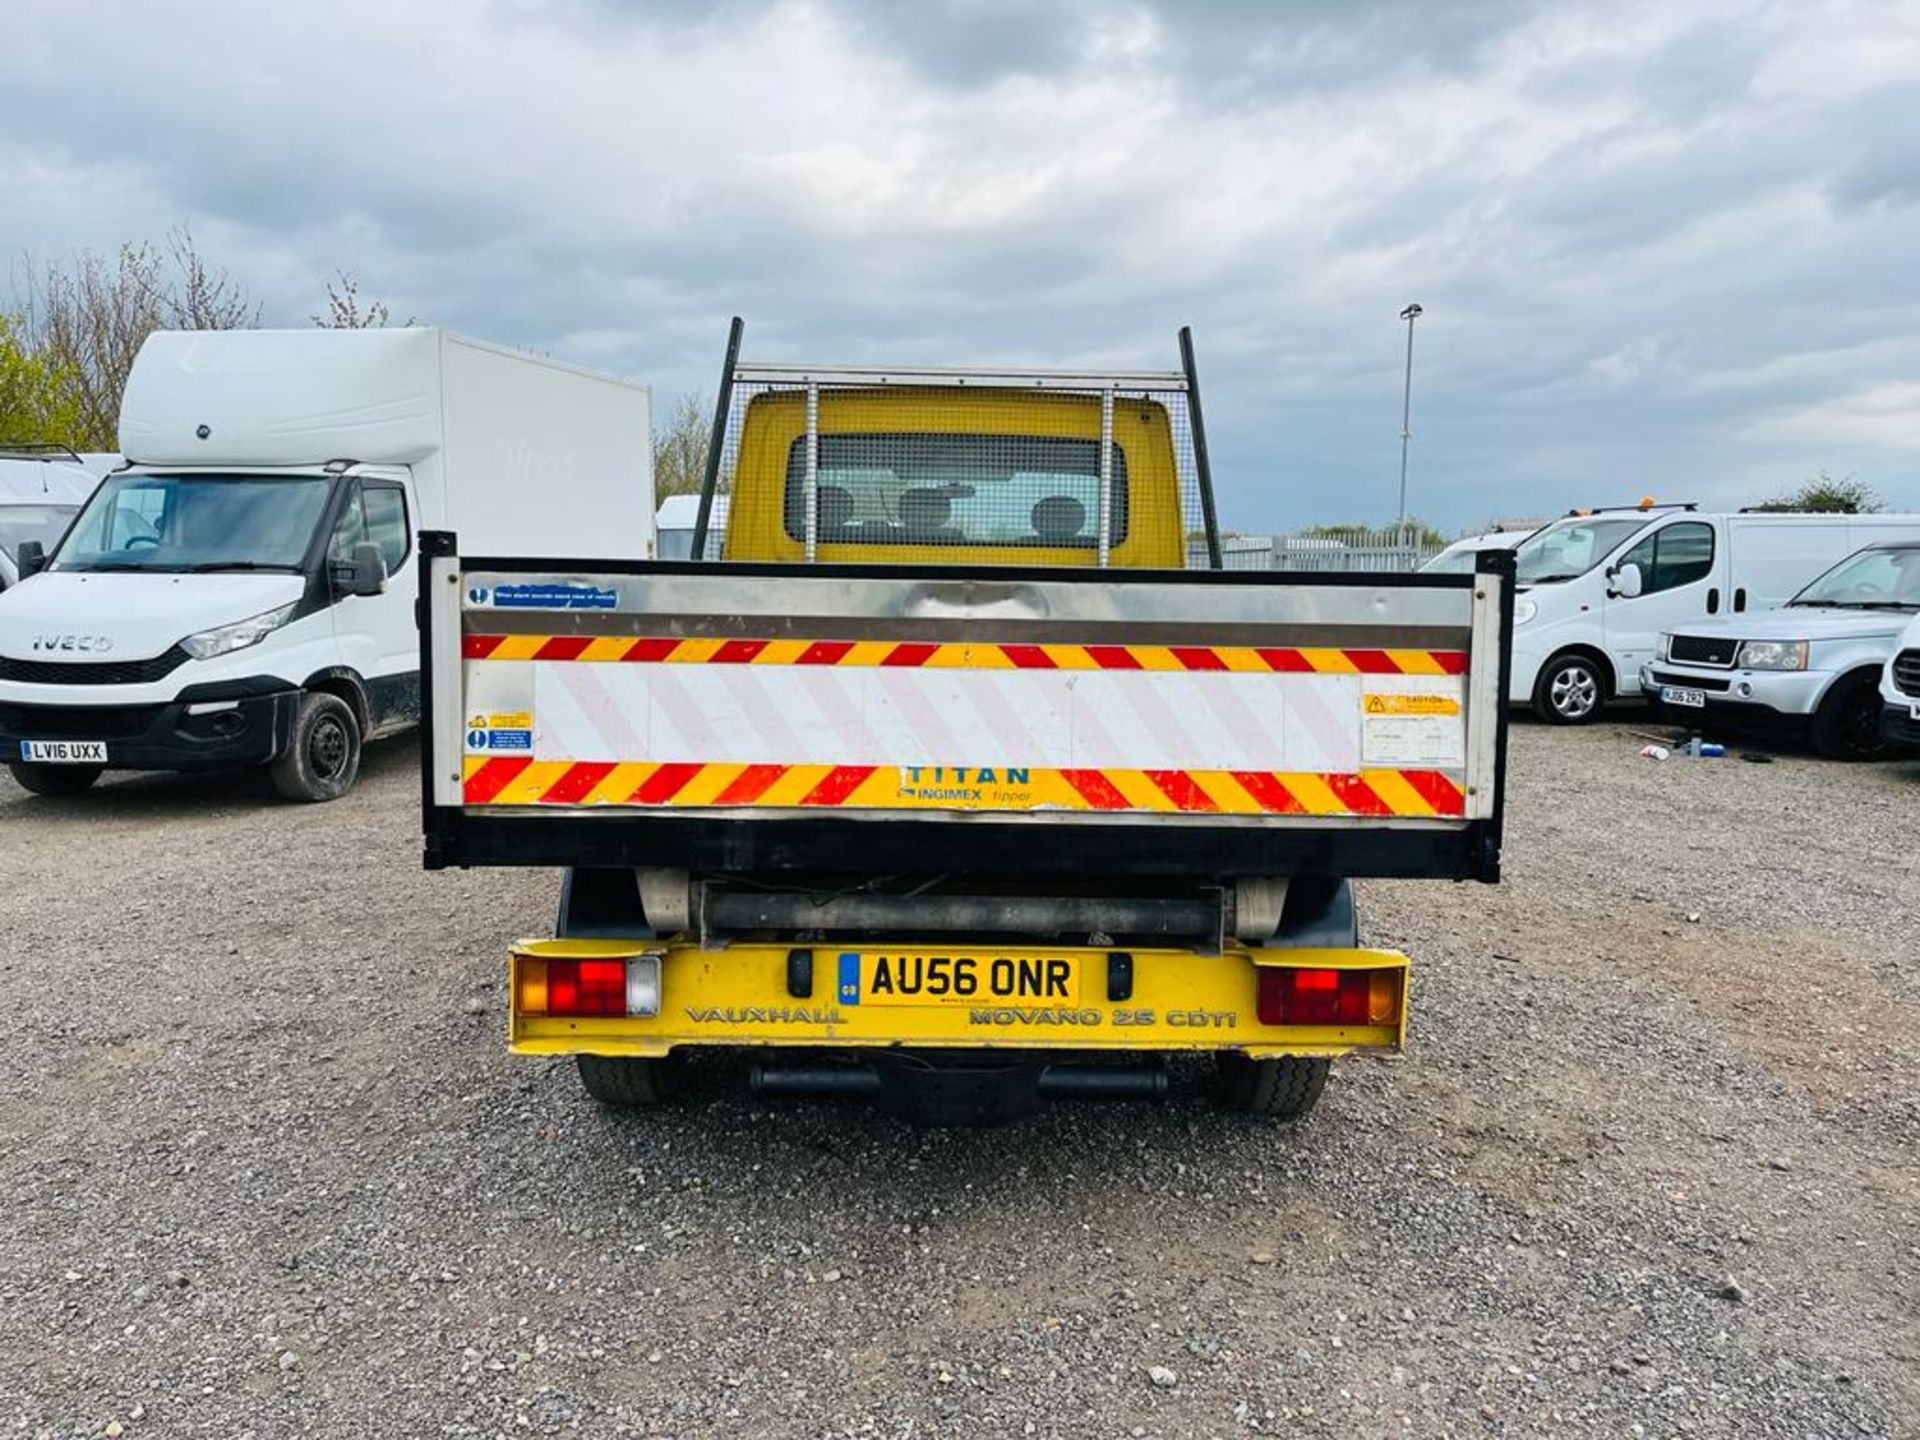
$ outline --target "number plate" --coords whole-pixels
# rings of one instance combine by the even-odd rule
[[[1078,1004],[1080,997],[1079,960],[1060,956],[1006,956],[983,952],[867,952],[842,952],[838,958],[837,997],[841,1005],[917,1006],[985,1003]]]
[[[1696,689],[1668,686],[1663,686],[1660,691],[1660,697],[1663,703],[1676,706],[1692,708],[1706,708],[1706,692]]]
[[[105,764],[108,758],[106,743],[97,741],[20,741],[20,755],[23,762],[59,764]]]

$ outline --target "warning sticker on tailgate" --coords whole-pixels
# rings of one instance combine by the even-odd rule
[[[1362,698],[1362,750],[1364,763],[1370,766],[1445,769],[1465,765],[1465,730],[1460,699],[1452,695],[1395,692],[1391,693],[1366,693]]]
[[[468,718],[466,746],[469,751],[531,752],[533,748],[533,718],[530,712],[476,713]]]

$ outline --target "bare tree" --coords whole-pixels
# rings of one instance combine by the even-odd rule
[[[263,310],[225,271],[211,270],[196,248],[189,226],[182,225],[168,236],[173,269],[170,285],[163,286],[155,295],[167,328],[193,330],[224,330],[257,327]]]
[[[328,305],[326,313],[310,317],[315,325],[324,328],[354,329],[387,327],[391,322],[389,306],[383,301],[361,299],[357,280],[346,271],[337,271],[335,280],[328,283],[326,289]],[[416,322],[410,317],[402,325],[411,326]]]
[[[112,449],[117,443],[118,412],[125,383],[141,344],[154,329],[231,329],[258,324],[261,309],[225,271],[212,269],[199,254],[189,229],[184,226],[170,233],[164,252],[150,242],[123,245],[111,260],[87,249],[75,252],[68,260],[28,269],[22,297],[28,341],[36,353],[71,385],[75,422],[74,444],[79,448]]]
[[[683,393],[676,400],[664,418],[656,420],[653,442],[654,472],[656,501],[670,496],[699,493],[704,482],[710,438],[708,416],[699,398],[692,393]]]

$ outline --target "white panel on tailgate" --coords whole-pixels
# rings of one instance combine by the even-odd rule
[[[1358,770],[1362,759],[1362,690],[1437,696],[1451,707],[1455,760],[1459,764],[1459,677],[1129,672],[983,671],[780,666],[604,665],[532,661],[533,755],[540,760],[921,765],[998,763],[1069,768]]]

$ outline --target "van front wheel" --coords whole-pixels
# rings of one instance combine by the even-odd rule
[[[312,691],[301,698],[288,751],[272,763],[271,772],[275,787],[284,798],[311,803],[331,800],[347,793],[357,776],[361,753],[361,733],[353,709],[335,695]]]
[[[36,795],[54,797],[78,794],[93,785],[103,772],[103,767],[80,765],[46,764],[15,762],[8,767],[13,778],[23,788]]]
[[[1534,690],[1532,705],[1541,719],[1552,724],[1578,725],[1589,723],[1598,717],[1606,697],[1609,678],[1603,663],[1582,652],[1565,652],[1555,656],[1542,668]]]

